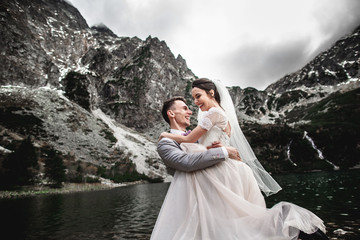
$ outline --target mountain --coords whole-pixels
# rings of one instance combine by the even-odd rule
[[[359,89],[360,65],[360,27],[357,27],[354,32],[337,41],[331,48],[320,54],[305,66],[296,72],[287,75],[269,86],[263,92],[253,88],[242,89],[235,87],[229,89],[236,107],[239,121],[243,126],[244,131],[259,158],[263,159],[264,165],[276,172],[282,172],[291,169],[297,171],[319,169],[332,169],[353,167],[359,164],[360,154],[360,121]],[[309,142],[306,136],[310,137],[314,143]]]
[[[168,128],[160,113],[162,102],[172,96],[179,95],[186,97],[191,108],[196,112],[190,94],[191,82],[197,78],[180,55],[175,57],[165,42],[150,36],[144,40],[116,35],[103,24],[89,27],[77,9],[65,0],[7,0],[0,3],[1,28],[0,63],[0,166],[4,166],[10,155],[17,151],[22,142],[30,137],[39,157],[40,174],[43,170],[48,147],[56,150],[65,163],[68,179],[74,179],[77,174],[102,176],[107,178],[129,180],[144,178],[153,181],[168,179],[165,167],[156,152],[156,141],[160,132]],[[332,47],[318,56],[303,68],[286,76],[262,91],[252,88],[229,87],[236,109],[239,122],[260,161],[272,172],[306,171],[320,169],[333,169],[335,165],[345,169],[359,164],[359,62],[359,27],[353,33],[341,39]],[[0,167],[0,175],[6,171],[5,167]]]
[[[80,170],[86,175],[96,175],[100,170],[104,172],[103,176],[112,178],[135,170],[153,179],[167,178],[166,170],[158,156],[155,145],[147,137],[119,124],[115,123],[99,109],[94,110],[90,112],[66,98],[60,90],[52,89],[48,87],[32,88],[17,86],[2,86],[0,90],[1,142],[2,162],[13,152],[17,151],[18,145],[30,136],[35,147],[38,151],[40,166],[44,167],[48,147],[59,151],[68,171],[68,178],[73,179]]]
[[[82,163],[85,170],[91,167],[100,170],[105,168],[107,174],[124,174],[135,170],[153,179],[164,179],[168,177],[163,164],[157,154],[155,141],[140,133],[133,130],[142,131],[146,129],[164,129],[168,128],[159,113],[163,101],[172,94],[184,95],[186,87],[195,77],[180,54],[176,59],[164,41],[149,36],[144,42],[138,38],[118,37],[104,25],[89,27],[76,8],[66,1],[45,1],[40,0],[34,1],[21,0],[0,2],[1,26],[0,66],[1,132],[1,159],[6,159],[10,152],[14,152],[21,141],[30,135],[39,152],[49,145],[60,152],[64,159],[73,159],[74,164],[67,163],[66,168],[72,169],[74,165]]]
[[[77,90],[88,109],[100,108],[121,123],[138,130],[148,129],[153,127],[155,123],[162,120],[158,113],[163,100],[173,94],[183,95],[188,81],[195,78],[194,74],[187,68],[185,60],[179,55],[176,59],[164,41],[149,36],[144,42],[138,38],[118,37],[104,25],[95,26],[90,28],[77,10],[65,1],[29,1],[23,0],[18,2],[6,1],[1,4],[3,18],[1,27],[2,37],[1,56],[0,60],[2,64],[0,80],[0,85],[20,85],[34,88],[48,85],[61,89],[69,88],[66,83],[75,77],[78,83]],[[148,115],[148,121],[143,121],[143,115]],[[85,92],[79,91],[82,83]]]
[[[240,121],[245,121],[264,123],[274,123],[277,121],[296,122],[300,120],[294,117],[290,112],[295,112],[310,104],[315,103],[323,99],[336,92],[346,92],[358,88],[360,73],[359,69],[360,33],[360,25],[354,32],[336,42],[330,49],[320,54],[305,66],[296,72],[287,75],[270,85],[263,91],[259,91],[254,88],[249,88],[241,89],[235,86],[230,90],[238,110],[238,115],[241,115]]]

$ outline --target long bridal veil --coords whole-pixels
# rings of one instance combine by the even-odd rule
[[[274,194],[281,190],[281,188],[279,185],[263,167],[255,155],[252,149],[244,135],[239,125],[236,114],[234,105],[230,95],[227,89],[223,84],[218,81],[213,81],[219,93],[221,102],[220,101],[221,106],[224,110],[229,120],[231,130],[230,145],[238,150],[241,158],[252,170],[257,182],[258,186],[264,193],[267,196]],[[201,117],[201,110],[199,110],[199,117]]]

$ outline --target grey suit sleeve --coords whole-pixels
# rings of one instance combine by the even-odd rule
[[[204,152],[198,153],[185,153],[176,142],[168,138],[164,138],[159,141],[157,148],[158,152],[160,156],[163,160],[166,166],[180,171],[189,172],[198,170],[206,168],[225,160],[225,156],[221,148],[216,148],[210,149]]]

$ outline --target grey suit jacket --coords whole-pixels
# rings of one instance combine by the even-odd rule
[[[158,143],[157,147],[157,151],[167,167],[168,173],[173,175],[176,169],[177,170],[186,172],[190,172],[206,168],[213,165],[225,160],[225,156],[221,148],[216,148],[210,149],[204,152],[198,153],[185,153],[177,142],[171,139],[167,138],[162,138]]]

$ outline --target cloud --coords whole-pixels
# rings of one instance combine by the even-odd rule
[[[136,36],[143,39],[150,35],[165,41],[175,55],[181,54],[187,62],[188,66],[197,76],[221,79],[226,85],[251,86],[262,90],[286,74],[297,70],[305,65],[320,52],[326,50],[337,40],[345,34],[349,33],[360,24],[360,0],[271,0],[226,0],[222,1],[214,0],[153,0],[149,1],[139,0],[71,0],[87,21],[90,26],[95,24],[102,23],[108,26],[117,36]]]
[[[97,24],[102,23],[109,27],[115,33],[120,36],[135,36],[144,39],[150,35],[158,37],[171,35],[173,30],[177,28],[185,16],[186,6],[184,6],[180,0],[173,1],[153,0],[149,1],[137,0],[126,1],[110,0],[94,0],[90,1],[86,0],[72,0],[73,4],[78,7],[80,12],[85,18],[90,26]]]
[[[356,0],[344,0],[340,1],[334,1],[330,4],[322,4],[318,6],[314,9],[312,14],[316,21],[317,26],[316,30],[318,35],[318,42],[314,43],[313,51],[312,55],[321,51],[324,51],[332,45],[339,39],[345,35],[351,33],[360,23],[360,1]]]
[[[287,23],[272,33],[263,31],[263,37],[259,36],[254,37],[249,42],[246,38],[244,43],[240,43],[235,50],[224,53],[220,61],[218,61],[217,68],[221,68],[217,71],[217,76],[221,78],[220,73],[229,85],[237,85],[243,87],[251,86],[260,89],[264,89],[269,85],[289,73],[295,72],[304,66],[320,53],[332,46],[335,42],[346,34],[351,33],[360,23],[360,1],[347,0],[343,2],[334,0],[333,5],[326,1],[319,1],[317,5],[313,7],[312,11],[307,13],[306,17],[297,21],[289,17],[289,11],[286,17],[278,22],[287,21]],[[266,23],[266,18],[264,22],[264,27],[270,27],[278,20],[273,19]],[[299,5],[298,11],[301,15],[303,11]],[[211,68],[216,69],[215,64]],[[293,17],[297,18],[296,13]],[[286,11],[291,8],[285,8]],[[295,13],[290,11],[291,15]],[[257,30],[262,29],[260,26]],[[250,33],[247,38],[252,35]]]
[[[288,73],[298,70],[301,66],[298,60],[307,58],[307,49],[309,40],[305,38],[303,39],[296,39],[287,42],[267,43],[261,43],[242,45],[230,55],[224,55],[221,61],[222,68],[219,70],[224,73],[228,79],[230,85],[245,87],[254,87],[260,89],[274,82],[274,79],[279,79]]]

